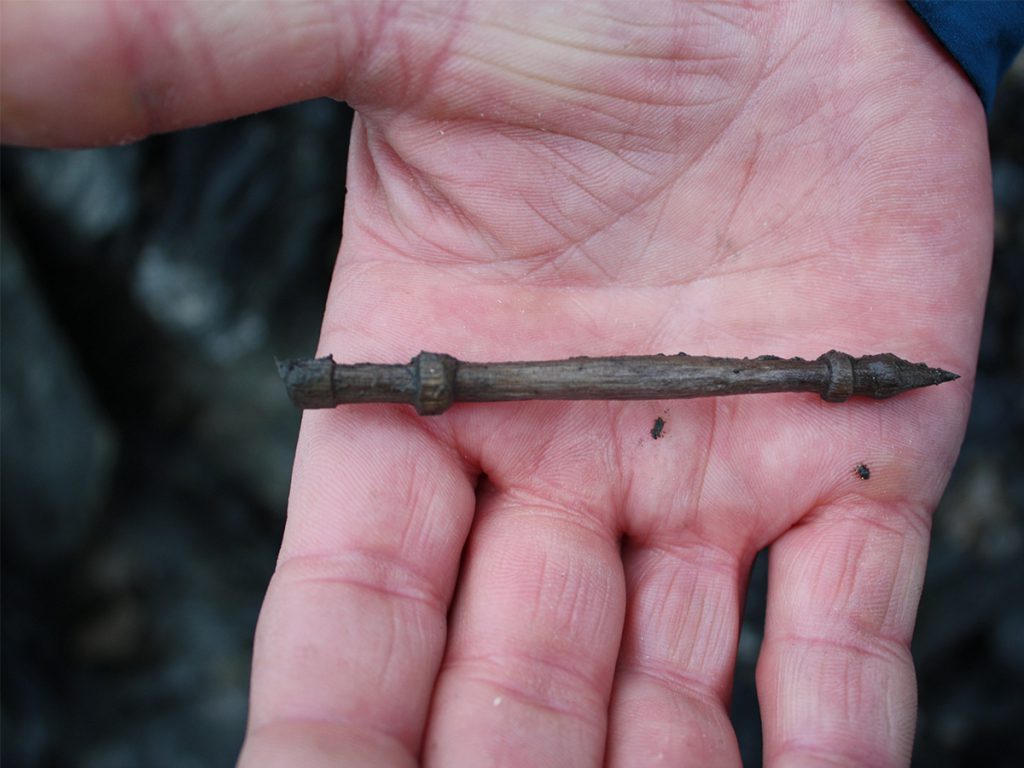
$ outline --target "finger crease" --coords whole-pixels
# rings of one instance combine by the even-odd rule
[[[448,600],[430,579],[404,561],[378,553],[363,551],[352,551],[344,554],[331,556],[309,555],[292,557],[281,561],[278,565],[276,576],[283,582],[306,584],[335,584],[375,592],[385,597],[419,603],[442,617],[446,614]]]
[[[620,663],[619,671],[639,675],[647,678],[673,693],[717,707],[723,706],[722,694],[718,692],[711,680],[683,672],[670,661],[649,657],[642,659],[634,659],[627,663]]]
[[[877,659],[884,662],[893,662],[904,663],[910,661],[910,651],[906,643],[899,639],[874,634],[870,635],[860,634],[859,638],[855,632],[849,640],[845,639],[788,634],[772,636],[765,641],[766,645],[788,645],[833,648],[848,654]]]
[[[532,655],[521,654],[497,655],[493,654],[485,657],[467,658],[451,663],[451,669],[466,668],[469,678],[498,689],[531,707],[558,714],[565,715],[591,726],[604,726],[593,718],[594,712],[604,712],[607,706],[607,696],[600,692],[602,687],[594,677],[583,672],[578,658],[561,662]]]

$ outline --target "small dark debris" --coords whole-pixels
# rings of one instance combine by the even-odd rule
[[[781,360],[782,358],[778,356],[774,355],[761,355],[753,359],[760,361],[764,361]]]
[[[867,465],[863,464],[858,464],[855,470],[857,475],[863,480],[868,480],[870,477],[870,470]]]
[[[650,432],[652,438],[656,440],[662,437],[665,424],[665,420],[660,417],[657,417]]]

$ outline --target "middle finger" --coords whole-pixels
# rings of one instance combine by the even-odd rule
[[[608,702],[621,633],[624,604],[624,587],[617,535],[586,514],[519,489],[487,487],[480,495],[476,522],[466,549],[459,590],[449,623],[449,643],[435,691],[423,753],[427,764],[451,766],[489,764],[583,766],[600,766],[603,762]]]

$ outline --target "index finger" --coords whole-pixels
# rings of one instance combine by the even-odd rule
[[[306,413],[299,442],[282,553],[259,619],[254,655],[249,725],[241,765],[339,765],[339,760],[378,765],[416,764],[433,686],[446,644],[446,616],[457,574],[461,550],[474,514],[475,495],[469,469],[457,454],[400,408],[355,408]]]

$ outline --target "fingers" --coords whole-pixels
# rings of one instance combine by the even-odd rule
[[[708,546],[705,542],[661,541],[630,546],[625,557],[628,595],[626,621],[609,721],[608,766],[663,764],[679,766],[740,766],[740,756],[728,709],[748,563],[741,563],[735,555]]]
[[[392,765],[416,762],[433,685],[446,643],[446,615],[475,501],[473,487],[457,455],[428,435],[414,417],[399,408],[350,409],[306,413],[299,442],[284,545],[259,621],[254,653],[249,729],[241,763],[245,766],[296,765]]]
[[[442,766],[510,765],[593,766],[602,764],[606,737],[606,714],[620,635],[624,597],[618,546],[614,533],[600,527],[589,516],[520,492],[490,490],[482,494],[453,612],[448,650],[434,697],[424,752],[426,764]]]
[[[766,633],[756,675],[763,718],[765,765],[778,767],[813,765],[892,766],[909,765],[915,724],[916,687],[909,645],[925,567],[928,537],[927,516],[917,507],[858,500],[818,511],[804,524],[785,534],[771,549]]]

